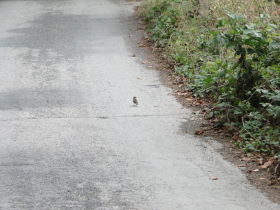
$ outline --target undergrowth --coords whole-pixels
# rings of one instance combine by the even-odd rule
[[[147,23],[151,37],[155,44],[163,49],[175,65],[174,70],[187,78],[186,87],[197,97],[207,97],[212,99],[215,103],[207,117],[219,119],[219,124],[231,129],[238,137],[235,143],[247,152],[255,152],[269,157],[280,158],[280,36],[279,21],[280,7],[278,1],[256,0],[212,0],[209,4],[209,15],[200,15],[199,0],[144,0],[140,12]]]

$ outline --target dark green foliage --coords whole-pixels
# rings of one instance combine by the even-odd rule
[[[230,123],[234,122],[234,126],[240,129],[240,135],[244,141],[237,144],[242,147],[247,151],[255,151],[272,155],[279,156],[280,152],[280,65],[280,46],[278,29],[274,24],[265,23],[262,17],[258,22],[249,25],[246,20],[240,16],[234,15],[230,15],[226,19],[220,20],[219,27],[223,27],[223,32],[218,32],[214,41],[219,40],[219,44],[215,45],[219,50],[224,49],[230,49],[234,54],[234,59],[230,59],[226,61],[224,66],[219,68],[223,75],[229,74],[227,79],[223,81],[223,87],[217,88],[211,95],[216,95],[217,105],[225,122]],[[220,85],[219,78],[215,79],[216,85]],[[211,75],[216,75],[219,71],[216,69]]]
[[[246,151],[252,151],[276,157],[280,157],[280,33],[278,24],[267,15],[260,15],[260,17],[249,21],[244,15],[230,14],[217,20],[210,18],[204,21],[197,13],[197,1],[192,2],[192,7],[182,10],[179,5],[188,0],[164,0],[159,2],[151,8],[146,9],[145,16],[152,38],[157,44],[165,49],[175,63],[175,71],[187,77],[187,87],[198,97],[210,97],[216,102],[212,111],[208,116],[218,118],[221,124],[226,125],[234,129],[243,140],[235,143]],[[182,20],[187,27],[182,27]]]
[[[179,13],[172,5],[173,4],[179,3],[183,0],[167,0],[163,1],[159,4],[149,9],[146,13],[145,21],[149,23],[150,24],[150,28],[151,36],[152,40],[156,41],[158,45],[162,46],[166,45],[168,40],[172,34],[176,32],[177,25],[179,21],[178,19]]]

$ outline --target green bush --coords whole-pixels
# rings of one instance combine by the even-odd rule
[[[208,97],[215,101],[213,109],[209,116],[213,116],[219,119],[221,124],[229,126],[239,133],[242,140],[235,143],[246,151],[251,152],[256,152],[276,157],[280,157],[280,41],[279,16],[270,14],[262,14],[261,11],[266,12],[272,5],[279,13],[279,8],[272,1],[270,6],[266,1],[259,0],[259,5],[253,0],[247,14],[239,15],[235,13],[222,13],[222,7],[218,7],[214,4],[223,0],[215,0],[212,6],[210,5],[211,12],[207,18],[200,17],[198,13],[199,6],[197,0],[145,0],[141,12],[147,23],[152,38],[158,46],[162,47],[171,60],[175,63],[175,71],[187,78],[186,86],[197,97]],[[239,12],[239,7],[234,7],[234,1],[224,0],[228,2],[224,9],[228,11]],[[248,6],[251,1],[247,1]],[[231,2],[233,6],[229,8]]]

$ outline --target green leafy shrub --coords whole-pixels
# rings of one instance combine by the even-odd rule
[[[280,39],[279,20],[280,8],[276,3],[263,0],[250,0],[246,1],[240,0],[213,0],[210,4],[210,14],[207,18],[199,16],[199,5],[197,0],[145,0],[140,11],[147,23],[152,38],[166,53],[175,64],[175,71],[187,78],[186,86],[197,97],[210,97],[215,103],[212,112],[208,114],[219,119],[220,123],[231,127],[236,130],[241,138],[236,144],[248,152],[256,152],[276,157],[280,157]]]

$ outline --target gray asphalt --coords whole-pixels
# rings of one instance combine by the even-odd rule
[[[131,56],[127,41],[133,13],[133,3],[114,0],[0,0],[0,7],[0,179],[0,209],[6,210],[15,209],[103,209],[173,210],[177,209],[196,210],[280,210],[279,206],[272,203],[259,191],[250,185],[240,170],[222,158],[215,150],[220,146],[212,140],[207,141],[182,132],[181,128],[191,116],[191,111],[182,107],[172,95],[172,91],[161,83],[158,72],[148,69]],[[132,96],[138,96],[139,106],[135,107],[132,103]],[[210,176],[217,176],[218,180],[209,180]]]

